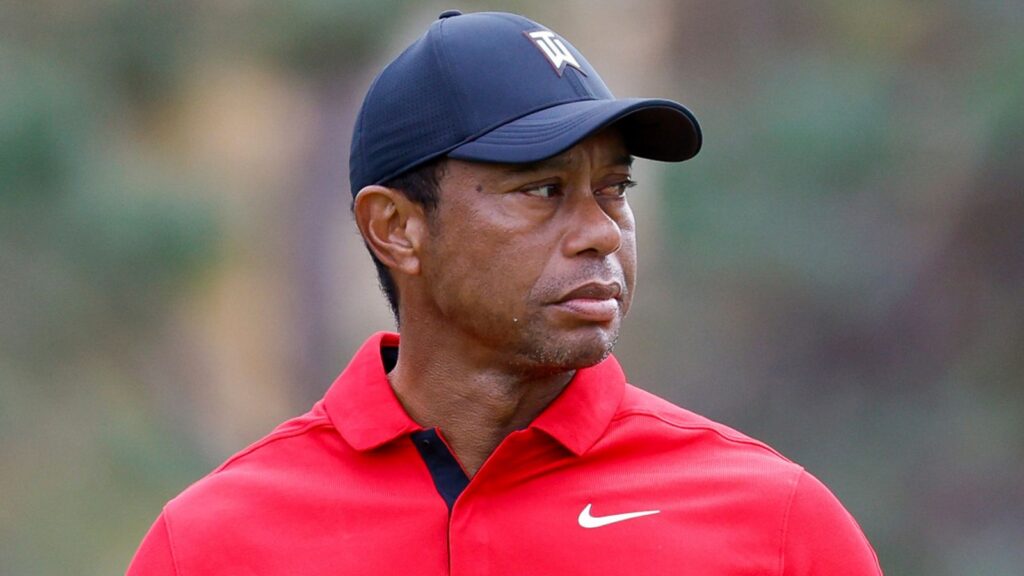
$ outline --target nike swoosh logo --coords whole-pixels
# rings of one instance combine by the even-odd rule
[[[588,503],[579,515],[578,520],[579,525],[584,528],[597,528],[624,521],[641,517],[658,514],[661,510],[651,510],[625,513],[596,517],[591,515],[592,504]]]

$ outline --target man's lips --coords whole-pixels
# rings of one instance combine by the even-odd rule
[[[616,299],[620,297],[622,291],[621,284],[617,282],[589,282],[572,290],[560,298],[558,302],[563,302],[576,299],[588,299],[597,300]]]
[[[556,307],[580,319],[595,322],[608,322],[614,320],[619,314],[621,305],[622,285],[616,282],[591,282],[573,289],[554,303]]]

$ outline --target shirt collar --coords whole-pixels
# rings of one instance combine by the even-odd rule
[[[328,417],[347,442],[357,450],[364,451],[380,446],[397,438],[424,429],[409,417],[393,392],[385,371],[380,349],[399,346],[399,335],[381,331],[366,341],[328,391],[324,401]],[[586,452],[606,430],[620,403],[625,391],[625,376],[617,361],[611,356],[589,368],[580,369],[562,392],[533,422],[530,427],[544,432],[577,456]]]
[[[574,454],[581,455],[597,442],[608,427],[624,396],[626,382],[624,373],[615,358],[609,355],[605,360],[591,367],[580,369],[562,392],[533,422],[530,427],[545,432]]]
[[[370,337],[356,353],[346,368],[327,392],[324,402],[328,416],[335,427],[352,447],[360,451],[368,450],[384,444],[398,437],[422,430],[407,414],[395,395],[387,378],[381,353],[382,347],[397,347],[399,343],[399,334],[380,332]]]

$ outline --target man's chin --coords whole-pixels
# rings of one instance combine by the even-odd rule
[[[614,330],[594,328],[563,335],[552,336],[531,343],[524,355],[525,364],[529,366],[529,370],[547,373],[556,373],[572,371],[593,366],[601,362],[611,354],[618,337],[617,325]]]

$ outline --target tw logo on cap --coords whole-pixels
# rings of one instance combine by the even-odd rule
[[[555,33],[548,30],[539,30],[525,33],[541,51],[552,65],[559,77],[562,75],[566,66],[571,66],[578,70],[580,73],[585,75],[574,55],[570,52],[565,44]]]

